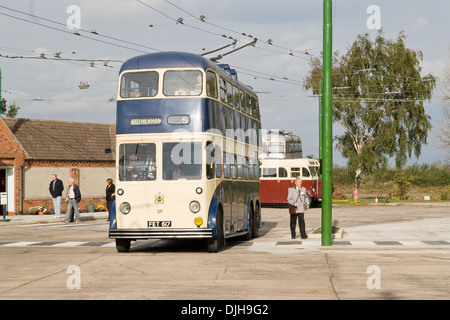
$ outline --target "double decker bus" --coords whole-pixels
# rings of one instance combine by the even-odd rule
[[[266,134],[262,136],[262,140],[263,150],[260,156],[261,159],[270,158],[288,159],[297,158],[302,158],[303,156],[301,139],[296,135],[282,131],[276,130],[269,130]]]
[[[319,177],[320,164],[318,160],[314,159],[301,158],[293,159],[279,159],[274,158],[270,159],[261,159],[260,196],[261,204],[268,206],[288,206],[286,201],[288,193],[288,188],[293,187],[295,178],[300,177],[302,180],[302,186],[306,188],[307,192],[313,203],[321,201],[322,195],[322,181]]]
[[[118,252],[128,252],[132,240],[195,238],[206,239],[208,251],[217,252],[224,246],[226,238],[240,236],[249,239],[257,236],[261,221],[259,190],[259,132],[261,127],[258,97],[251,88],[238,81],[237,75],[198,55],[179,52],[163,52],[137,56],[126,61],[120,70],[117,105],[116,142],[116,200],[110,223],[109,237],[115,240]]]

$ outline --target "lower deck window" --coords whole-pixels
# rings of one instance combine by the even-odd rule
[[[156,151],[155,143],[130,143],[128,144],[121,144],[119,147],[119,181],[144,181],[155,180],[157,172]]]
[[[202,146],[201,142],[177,142],[173,143],[163,143],[163,180],[177,180],[181,179],[192,180],[199,180],[202,176]]]

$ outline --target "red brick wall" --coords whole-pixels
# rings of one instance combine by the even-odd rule
[[[14,170],[14,183],[15,187],[14,196],[14,212],[20,211],[20,190],[17,186],[21,185],[20,184],[21,167],[24,163],[25,156],[24,152],[22,148],[11,132],[1,120],[0,123],[0,160],[8,163],[13,162]],[[13,214],[12,212],[8,212],[8,214]]]

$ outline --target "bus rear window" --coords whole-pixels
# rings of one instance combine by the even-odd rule
[[[196,70],[187,70],[181,71],[169,71],[165,72],[164,77],[164,87],[163,91],[165,96],[197,96],[202,93],[203,83],[203,77],[201,72]]]
[[[134,72],[126,73],[122,76],[121,80],[120,91],[120,96],[123,98],[133,98],[148,97],[152,97],[156,95],[158,91],[158,73],[154,71],[149,71],[147,72]]]

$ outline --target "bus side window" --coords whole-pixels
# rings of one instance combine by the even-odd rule
[[[240,156],[236,156],[236,161],[237,173],[237,177],[239,180],[243,180],[244,178],[244,157]]]
[[[233,86],[233,90],[234,104],[235,108],[240,111],[241,109],[239,94],[239,89],[235,86]]]
[[[285,168],[279,167],[278,173],[278,177],[283,178],[288,177],[287,170]]]
[[[308,169],[304,167],[302,169],[302,177],[308,177],[308,178],[310,177],[310,173]]]
[[[291,170],[291,178],[300,177],[300,168],[298,167],[292,167]]]
[[[223,160],[221,159],[222,153],[221,149],[220,147],[216,145],[215,148],[215,155],[216,173],[216,177],[218,178],[222,178],[223,164]]]
[[[232,179],[236,179],[238,178],[237,167],[237,162],[236,155],[231,155],[232,161],[230,168],[231,166],[231,177]]]
[[[259,180],[258,165],[259,164],[258,160],[254,158],[250,158],[250,179],[253,180]]]
[[[218,97],[217,86],[217,82],[216,75],[214,72],[208,71],[206,75],[206,88],[207,94],[209,97],[216,98]]]
[[[229,105],[233,107],[234,106],[233,91],[233,87],[231,83],[230,82],[226,82],[227,97],[227,101]]]
[[[247,157],[244,158],[244,163],[243,167],[244,171],[244,180],[250,180],[251,178],[250,179],[249,168],[250,170],[249,158]]]
[[[224,169],[224,177],[227,178],[231,178],[231,167],[232,161],[229,153],[228,153],[224,151],[223,153]]]
[[[225,103],[227,102],[226,85],[226,81],[221,77],[219,77],[220,93],[220,97],[221,101]]]
[[[244,113],[246,113],[245,96],[245,95],[244,91],[240,90],[239,91],[239,98],[240,110]]]
[[[245,112],[247,115],[251,115],[251,99],[249,95],[247,93],[245,96]]]
[[[251,99],[251,111],[252,109],[251,115],[252,117],[258,119],[259,121],[260,117],[258,103],[255,97],[252,96]]]
[[[215,145],[210,141],[209,140],[206,144],[206,176],[209,180],[214,178],[215,176],[215,164],[216,166],[215,159]]]

